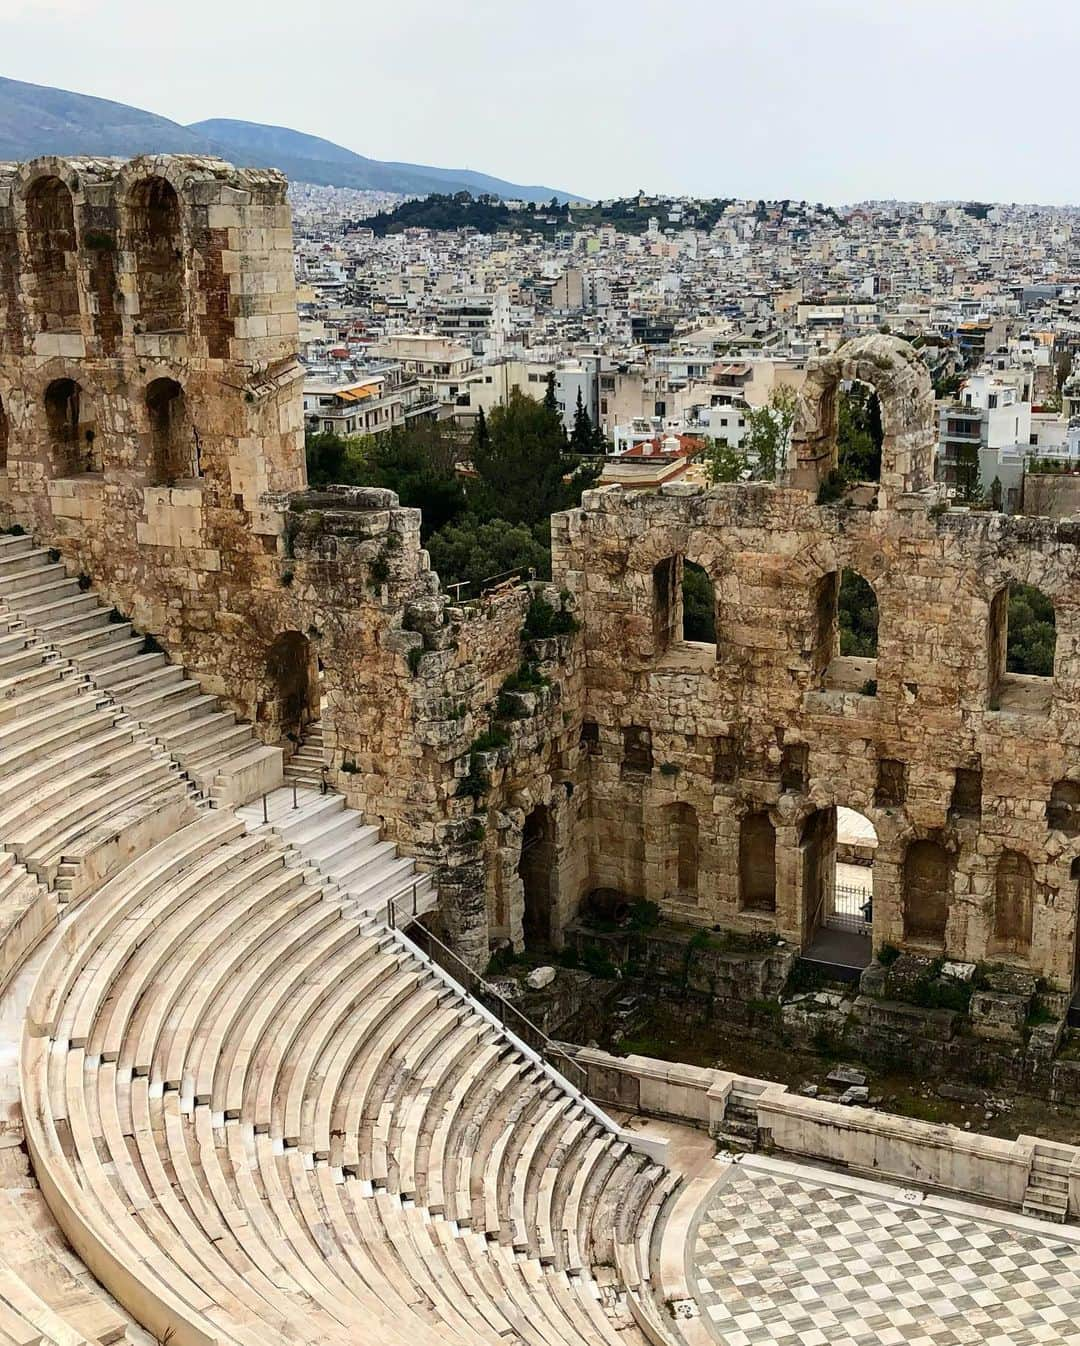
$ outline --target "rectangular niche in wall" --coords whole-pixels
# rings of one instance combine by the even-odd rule
[[[906,764],[900,760],[881,757],[878,762],[878,773],[874,799],[875,805],[882,807],[900,807],[906,800]]]
[[[583,721],[581,726],[580,741],[580,748],[589,756],[598,756],[602,753],[598,723],[590,721]]]
[[[623,755],[621,769],[623,776],[639,777],[647,775],[651,772],[653,765],[653,757],[650,730],[646,727],[631,725],[623,727]]]
[[[736,781],[738,770],[738,756],[736,739],[731,735],[719,735],[714,739],[713,756],[713,781],[718,784],[730,784]]]
[[[956,768],[948,815],[955,819],[979,819],[982,814],[982,770],[980,766],[969,768]]]
[[[783,746],[781,765],[781,789],[801,793],[806,791],[808,779],[809,746],[802,743],[790,743]]]

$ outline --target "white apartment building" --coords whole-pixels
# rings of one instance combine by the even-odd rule
[[[371,348],[376,356],[398,362],[405,374],[414,376],[442,408],[468,407],[470,388],[477,378],[476,361],[471,348],[440,335],[420,333],[396,333],[384,337]]]
[[[304,382],[303,395],[305,425],[307,429],[345,436],[381,434],[405,423],[405,394],[399,389],[393,387],[386,375],[376,374],[359,378],[312,377]]]

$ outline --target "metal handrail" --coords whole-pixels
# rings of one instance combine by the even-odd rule
[[[564,1074],[577,1077],[577,1087],[580,1091],[587,1082],[587,1071],[524,1014],[429,930],[421,926],[422,938],[433,943],[460,973],[457,979],[474,995],[479,990],[486,999],[494,1001],[501,1012],[497,1016],[505,1027],[509,1029],[508,1018],[522,1025],[528,1036],[523,1039],[530,1045],[529,1038],[535,1039],[540,1045],[534,1048],[552,1063],[551,1058],[555,1058],[561,1063],[558,1067]]]

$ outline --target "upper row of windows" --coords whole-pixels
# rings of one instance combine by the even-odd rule
[[[76,332],[80,327],[80,301],[76,260],[79,245],[91,250],[112,247],[111,236],[99,231],[89,231],[79,240],[71,191],[60,178],[46,176],[33,182],[26,197],[26,223],[29,251],[26,261],[33,278],[32,305],[40,332]],[[145,332],[181,331],[185,324],[183,255],[180,206],[176,191],[163,177],[149,177],[134,184],[126,199],[126,243],[135,257],[139,323]]]
[[[1056,649],[1056,616],[1052,600],[1035,586],[1014,582],[1001,588],[991,603],[987,630],[988,704],[991,709],[1019,709],[1038,712],[1049,709],[1049,680],[1053,678]],[[877,595],[871,584],[853,569],[823,575],[818,582],[815,599],[813,663],[823,686],[876,695],[879,612]],[[718,617],[715,587],[706,570],[676,554],[657,563],[652,573],[653,643],[659,656],[678,642],[716,646]]]

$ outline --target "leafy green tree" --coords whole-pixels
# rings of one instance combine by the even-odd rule
[[[346,454],[353,441],[328,432],[309,432],[305,436],[305,450],[309,485],[317,488],[332,484],[360,484],[346,479],[352,470],[346,468]]]
[[[546,377],[546,383],[545,394],[543,400],[543,404],[546,410],[556,415],[559,413],[558,404],[556,394],[556,381],[554,371],[549,371]]]
[[[712,582],[703,568],[691,562],[684,562],[682,584],[683,610],[683,636],[685,640],[715,643],[715,590]]]
[[[876,657],[879,616],[878,602],[873,588],[863,577],[853,570],[845,569],[842,573],[838,602],[839,648],[842,656]]]
[[[526,574],[532,569],[540,579],[550,577],[550,530],[545,520],[532,528],[520,523],[512,524],[499,518],[481,521],[471,515],[457,522],[449,524],[430,537],[427,544],[432,566],[437,571],[443,586],[467,581],[471,597],[479,594],[483,581],[513,570],[520,570]]]
[[[602,438],[598,449],[598,427],[595,427],[584,404],[581,389],[578,388],[574,422],[570,437],[570,448],[578,454],[591,454],[602,450]]]
[[[778,466],[785,461],[791,432],[795,419],[797,398],[794,390],[785,386],[774,387],[768,403],[764,407],[748,409],[745,414],[747,432],[742,441],[741,450],[751,466],[754,477],[760,480],[774,480]]]
[[[973,446],[963,445],[958,450],[955,472],[958,498],[964,503],[975,504],[982,501],[985,493],[982,485],[979,456],[977,448]]]
[[[746,454],[741,446],[733,446],[720,439],[711,440],[703,456],[705,472],[711,484],[730,483],[744,480],[750,470]]]
[[[876,393],[864,385],[854,382],[849,389],[839,391],[837,401],[837,443],[839,468],[846,481],[876,481],[880,479],[883,432],[879,404]]]
[[[1056,639],[1056,625],[1053,604],[1038,588],[1014,582],[1009,591],[1006,669],[1010,672],[1048,677],[1053,676]]]
[[[495,408],[487,421],[487,444],[473,443],[473,466],[478,476],[470,495],[470,508],[479,516],[532,525],[559,511],[579,504],[582,491],[596,482],[602,465],[593,458],[582,458],[570,451],[559,411],[546,400],[540,403],[516,390],[506,405]],[[554,402],[553,377],[549,385],[550,400]]]

